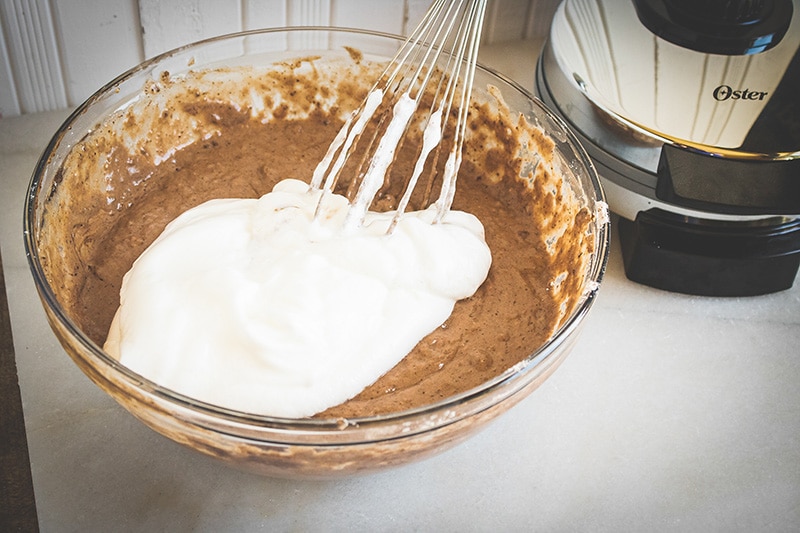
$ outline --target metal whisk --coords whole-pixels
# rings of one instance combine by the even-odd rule
[[[415,115],[421,120],[422,140],[415,166],[396,207],[396,213],[388,231],[392,230],[407,207],[419,179],[426,168],[432,173],[444,136],[452,136],[450,151],[441,174],[441,190],[437,201],[435,222],[439,222],[452,205],[467,123],[467,117],[483,21],[487,0],[435,0],[422,20],[388,65],[361,104],[346,121],[315,170],[310,186],[323,191],[317,213],[324,209],[324,197],[332,192],[347,162],[359,152],[360,163],[351,172],[350,188],[357,187],[345,221],[346,229],[360,225],[386,179],[388,171]],[[456,99],[458,103],[456,123],[449,119]],[[426,94],[433,95],[426,110],[420,107]],[[373,134],[362,135],[370,128]]]

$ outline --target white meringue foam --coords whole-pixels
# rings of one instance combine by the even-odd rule
[[[435,208],[404,214],[390,236],[385,233],[394,213],[367,212],[363,225],[346,231],[342,229],[349,205],[343,196],[328,195],[324,220],[313,220],[320,192],[297,180],[284,180],[260,199],[223,199],[209,201],[178,216],[137,260],[123,279],[120,304],[103,348],[125,366],[161,386],[208,403],[245,412],[292,418],[310,416],[355,396],[400,361],[424,337],[447,319],[457,300],[471,296],[485,280],[492,260],[479,219],[467,213],[451,210],[440,223],[433,223]]]

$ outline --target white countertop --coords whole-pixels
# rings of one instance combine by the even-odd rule
[[[625,278],[616,235],[601,293],[572,354],[541,388],[474,438],[432,459],[368,476],[325,482],[278,480],[242,473],[175,444],[145,427],[94,386],[69,359],[48,327],[27,266],[22,241],[22,208],[30,175],[42,149],[68,113],[63,111],[0,119],[0,238],[39,520],[42,531],[156,531],[398,530],[787,531],[800,529],[800,281],[790,290],[763,297],[720,299],[671,294],[632,283]],[[484,49],[484,60],[532,89],[536,42]]]

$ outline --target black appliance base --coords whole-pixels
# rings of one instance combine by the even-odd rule
[[[800,220],[769,226],[744,226],[733,223],[695,223],[659,209],[639,213],[634,222],[620,217],[618,225],[626,276],[633,281],[672,292],[706,296],[754,296],[791,289],[800,266]]]

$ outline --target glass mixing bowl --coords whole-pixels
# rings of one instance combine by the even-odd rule
[[[53,281],[52,273],[66,268],[57,254],[42,255],[42,235],[50,221],[58,220],[67,204],[59,200],[59,190],[67,179],[83,179],[63,175],[62,164],[73,151],[85,149],[80,143],[108,117],[157,92],[157,82],[166,70],[174,76],[188,71],[220,66],[267,65],[276,59],[321,54],[352,54],[353,48],[374,57],[391,57],[402,41],[400,37],[361,30],[324,28],[283,28],[233,34],[192,44],[153,58],[113,80],[76,109],[55,134],[35,168],[26,200],[24,235],[29,264],[50,325],[70,357],[91,380],[152,429],[188,447],[244,469],[272,476],[295,477],[326,477],[364,472],[407,463],[449,448],[482,428],[485,424],[519,402],[546,380],[569,352],[592,305],[604,271],[608,250],[609,229],[603,194],[591,162],[571,132],[544,105],[517,84],[480,65],[475,76],[476,98],[490,85],[498,87],[509,110],[545,132],[555,142],[553,164],[577,198],[592,214],[585,236],[590,252],[577,273],[579,292],[548,342],[530,347],[529,356],[492,379],[468,391],[425,406],[397,413],[350,419],[290,419],[253,415],[209,405],[166,389],[131,371],[109,356],[78,325],[61,301],[62,285]]]

